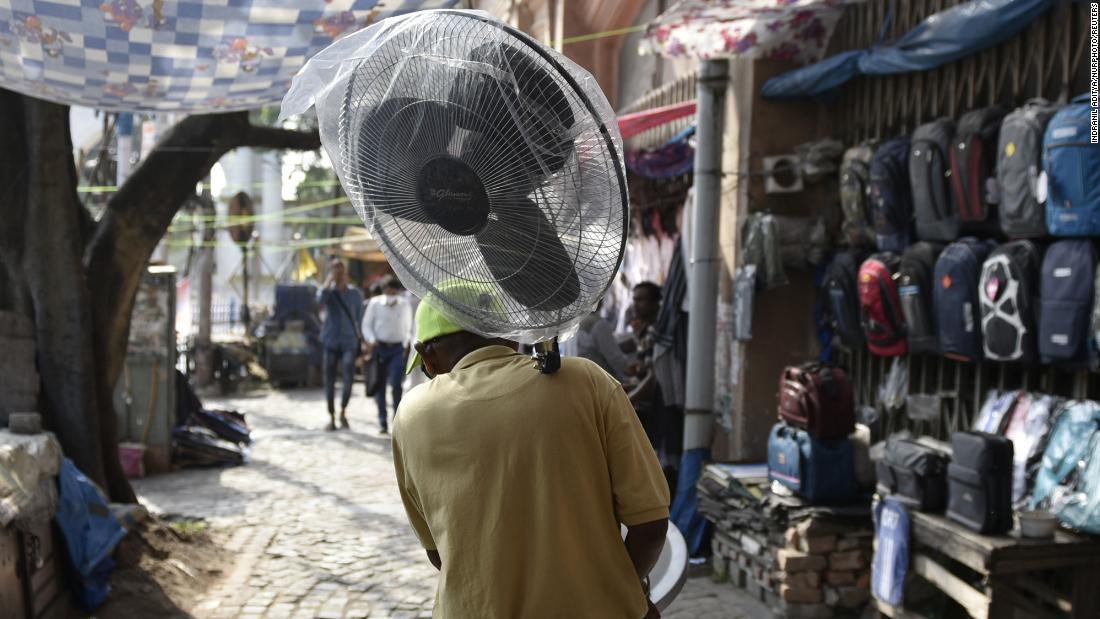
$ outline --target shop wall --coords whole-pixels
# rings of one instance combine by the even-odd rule
[[[823,185],[808,185],[802,192],[787,194],[764,193],[763,157],[792,152],[794,146],[814,139],[818,131],[818,114],[815,105],[779,105],[760,98],[760,86],[769,78],[791,68],[788,64],[774,61],[731,61],[724,138],[724,173],[720,239],[723,265],[719,303],[728,304],[732,302],[731,276],[737,266],[737,244],[740,226],[748,212],[760,210],[779,215],[809,217],[817,214],[828,206],[828,195]],[[774,425],[778,377],[785,366],[818,357],[818,347],[814,332],[813,308],[817,295],[812,273],[787,269],[788,285],[756,293],[753,308],[752,340],[741,343],[731,341],[724,347],[729,358],[717,365],[728,367],[729,377],[719,376],[719,419],[713,447],[714,456],[719,460],[762,461],[766,456],[766,443],[769,430]],[[723,394],[723,385],[728,385],[728,394]]]

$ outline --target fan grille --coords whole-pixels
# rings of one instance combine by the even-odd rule
[[[359,62],[348,83],[340,122],[340,144],[347,192],[359,215],[378,240],[401,280],[420,297],[431,296],[443,302],[441,309],[465,328],[489,336],[510,337],[528,342],[549,338],[575,324],[580,317],[591,311],[611,283],[621,261],[627,206],[612,117],[602,93],[578,90],[578,81],[562,74],[564,59],[535,48],[533,43],[503,26],[462,12],[431,11],[411,17]],[[490,305],[447,292],[456,282],[490,293],[498,301]],[[447,189],[426,189],[424,177],[445,176],[453,183]],[[580,84],[586,90],[596,87],[590,76]]]

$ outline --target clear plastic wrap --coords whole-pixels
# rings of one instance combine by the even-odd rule
[[[282,118],[316,108],[323,144],[352,203],[405,285],[419,297],[434,297],[445,315],[472,332],[530,343],[569,336],[603,296],[618,270],[625,241],[628,208],[621,140],[613,111],[593,77],[571,61],[481,11],[437,10],[387,19],[341,40],[312,58],[300,71],[282,104]],[[445,291],[457,283],[475,286],[495,299],[489,304],[446,295]]]

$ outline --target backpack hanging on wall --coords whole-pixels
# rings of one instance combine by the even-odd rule
[[[981,317],[978,299],[978,284],[983,262],[995,244],[989,241],[980,241],[972,237],[966,237],[946,247],[936,262],[934,274],[935,288],[934,303],[936,311],[941,352],[950,359],[968,362],[982,359]]]
[[[999,210],[1001,230],[1010,237],[1041,237],[1047,234],[1045,209],[1043,203],[1038,198],[1038,183],[1042,168],[1043,137],[1046,126],[1058,107],[1041,98],[1031,100],[1007,115],[1002,122],[998,144],[996,173],[1000,197]]]
[[[1049,247],[1043,260],[1040,278],[1038,346],[1042,363],[1077,369],[1089,368],[1093,349],[1089,329],[1094,293],[1096,254],[1092,242],[1088,240],[1062,240],[1054,243]]]
[[[1100,144],[1090,144],[1090,113],[1089,94],[1078,97],[1054,115],[1047,126],[1043,143],[1043,165],[1047,188],[1046,221],[1050,234],[1057,236],[1085,236],[1100,235]]]
[[[836,254],[827,271],[823,285],[828,314],[827,321],[844,346],[850,348],[858,348],[863,346],[865,341],[860,316],[859,292],[857,279],[859,268],[863,260],[863,254],[859,250],[851,249]]]
[[[889,252],[881,252],[873,255],[862,263],[859,272],[858,283],[862,323],[865,337],[869,350],[874,354],[882,356],[896,356],[905,355],[908,351],[904,317],[900,303],[896,278],[900,267],[900,259],[896,254]]]
[[[983,230],[1000,228],[989,224],[995,223],[996,213],[993,204],[995,197],[989,195],[989,180],[994,174],[998,133],[1006,111],[998,105],[969,111],[960,118],[950,153],[951,181],[953,200],[963,227]]]
[[[908,163],[917,235],[918,239],[948,243],[959,237],[959,219],[952,200],[950,184],[950,163],[949,156],[956,127],[955,122],[946,117],[919,126],[913,134]]]
[[[883,142],[875,152],[870,165],[870,201],[877,248],[882,251],[902,252],[911,243],[913,226],[912,199],[909,183],[908,158],[910,141],[907,135]]]
[[[1005,244],[993,251],[984,262],[978,287],[978,295],[980,303],[983,347],[985,358],[998,361],[1017,361],[1032,363],[1037,360],[1037,349],[1035,309],[1041,263],[1041,255],[1035,244],[1027,240],[1020,240]]]
[[[909,248],[901,257],[899,275],[899,297],[905,320],[910,353],[922,353],[937,354],[939,350],[939,342],[933,300],[933,275],[936,260],[942,249],[941,245],[925,242],[918,242]]]
[[[870,203],[870,165],[877,142],[873,140],[868,140],[845,150],[839,172],[840,197],[843,216],[843,235],[848,244],[854,246],[872,246],[874,242],[873,224]]]

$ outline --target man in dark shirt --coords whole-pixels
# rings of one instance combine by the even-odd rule
[[[335,403],[335,386],[337,366],[341,367],[343,385],[339,421],[342,428],[348,428],[346,409],[350,400],[355,371],[355,361],[359,354],[361,341],[360,326],[362,321],[364,300],[360,291],[349,285],[345,265],[338,259],[333,259],[330,263],[328,276],[318,296],[319,302],[325,310],[325,318],[321,331],[320,339],[323,349],[323,371],[328,411],[330,420],[326,430],[336,430]]]

